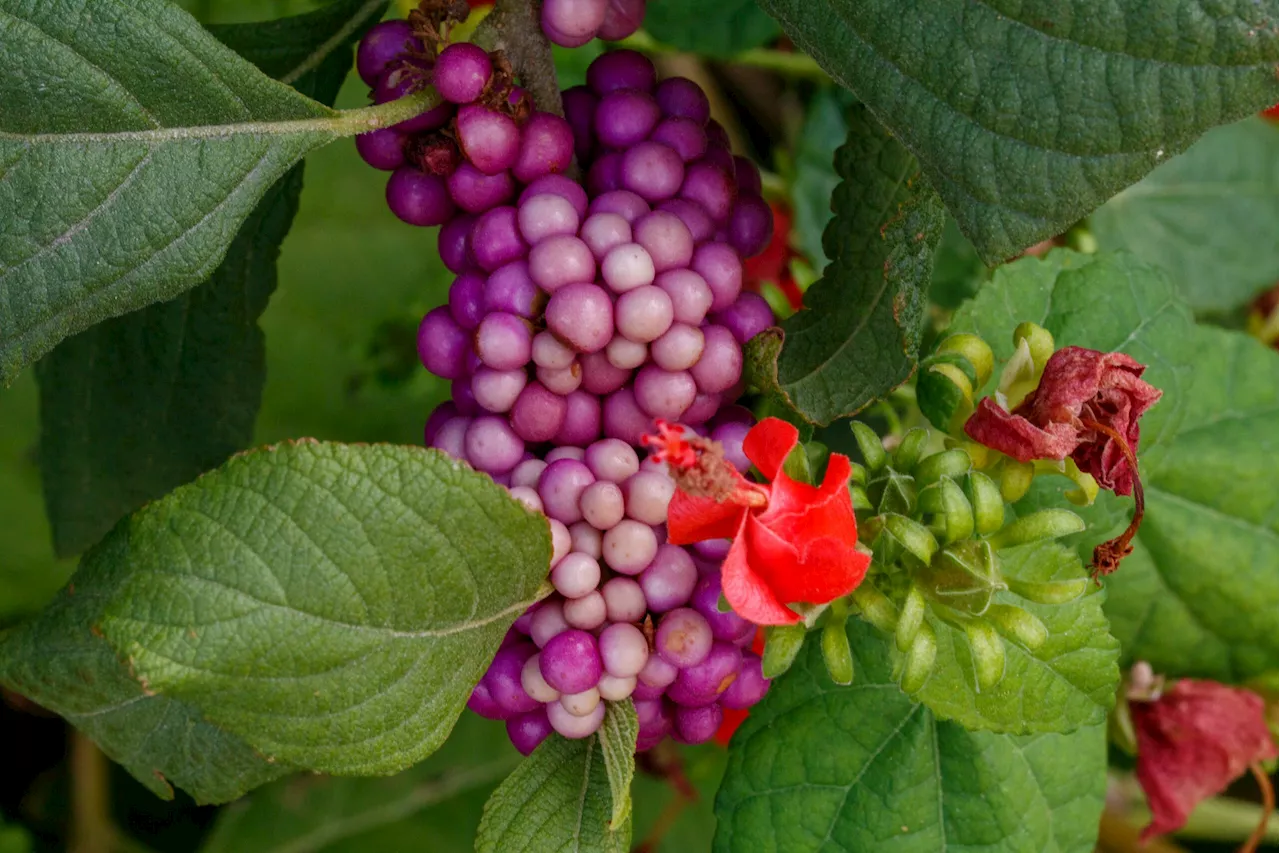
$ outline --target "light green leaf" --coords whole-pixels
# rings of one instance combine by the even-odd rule
[[[1141,181],[1120,193],[1090,216],[1090,226],[1102,249],[1126,249],[1167,272],[1180,294],[1195,310],[1229,310],[1239,307],[1280,277],[1280,221],[1277,177],[1280,141],[1275,125],[1255,116],[1241,122],[1212,130],[1182,154],[1161,165]]]
[[[629,819],[616,829],[610,829],[611,797],[610,782],[599,734],[578,740],[569,740],[553,733],[499,786],[486,805],[475,842],[476,853],[571,853],[594,851],[601,853],[628,853],[632,828]]]
[[[227,800],[293,766],[349,775],[392,773],[426,757],[444,741],[509,625],[537,596],[551,551],[546,521],[524,510],[490,479],[434,451],[388,446],[357,447],[309,442],[248,453],[131,516],[88,554],[66,591],[40,618],[1,636],[0,680],[81,726],[113,757],[158,789],[152,771],[162,772],[203,800]]]
[[[717,56],[726,56],[765,44],[780,35],[778,25],[757,4],[756,0],[649,0],[645,9],[644,28],[658,41],[681,50]]]
[[[781,397],[807,421],[821,425],[853,414],[907,379],[915,365],[934,249],[945,221],[937,196],[920,181],[914,158],[878,125],[863,107],[852,111],[849,137],[836,154],[836,172],[842,178],[831,204],[836,213],[823,236],[830,262],[821,279],[805,293],[805,308],[782,323],[785,338],[778,356],[771,354],[778,342],[759,335],[748,349],[749,381],[771,394]]]
[[[222,259],[238,228],[267,190],[307,152],[334,139],[401,120],[422,108],[429,95],[342,115],[269,78],[214,39],[187,14],[162,0],[0,0],[0,65],[17,70],[0,81],[0,275],[0,380],[5,382],[65,338],[103,320],[174,296],[206,279]]]
[[[631,788],[635,772],[635,757],[639,726],[636,710],[632,701],[628,699],[622,702],[610,702],[607,707],[605,717],[600,730],[600,741],[611,794],[612,808],[609,827],[614,830],[619,829],[630,820],[632,807]]]
[[[292,224],[302,186],[301,163],[272,186],[241,227],[222,262],[206,282],[178,297],[98,324],[60,344],[36,366],[41,380],[41,473],[57,552],[66,555],[79,553],[99,539],[121,517],[217,465],[250,444],[264,380],[264,341],[257,322],[276,286],[276,262],[280,246]],[[324,104],[331,104],[351,66],[351,46],[359,30],[386,8],[385,0],[344,0],[307,15],[265,23],[214,27],[213,34],[273,76],[292,81]]]
[[[1096,724],[1071,733],[1019,737],[972,731],[935,718],[928,709],[905,696],[892,681],[886,639],[855,619],[850,633],[858,677],[850,687],[832,686],[814,643],[753,711],[731,742],[729,767],[715,804],[719,823],[714,848],[717,853],[841,851],[852,853],[967,851],[978,849],[1000,853],[1087,853],[1093,849],[1106,786],[1106,747],[1104,727]]]
[[[1123,647],[1123,662],[1144,659],[1168,674],[1241,681],[1277,666],[1277,526],[1277,370],[1275,356],[1249,336],[1195,326],[1166,276],[1128,256],[1053,252],[1044,260],[1024,260],[1000,270],[974,301],[957,313],[953,330],[983,332],[1001,363],[1013,354],[1008,331],[1024,319],[1040,323],[1054,333],[1057,344],[1123,351],[1149,366],[1143,378],[1164,391],[1163,399],[1143,417],[1139,459],[1147,496],[1147,512],[1133,552],[1105,582],[1110,590],[1105,610]],[[1088,560],[1095,545],[1124,529],[1132,511],[1132,500],[1103,493],[1093,507],[1078,510],[1090,527],[1079,539],[1080,555]],[[1038,478],[1031,494],[1017,508],[1020,513],[1065,504],[1063,493],[1072,487],[1064,478]]]
[[[760,0],[797,45],[813,56],[832,77],[855,93],[919,159],[925,173],[987,262],[993,263],[1060,232],[1215,125],[1244,117],[1275,102],[1276,18],[1274,7],[1256,1],[1187,8],[1177,0],[1073,0],[1053,3],[998,0]]]
[[[1008,592],[995,593],[994,603],[1020,606],[1040,619],[1048,630],[1048,639],[1033,652],[1005,638],[998,641],[1004,644],[1004,675],[993,688],[979,690],[973,657],[963,631],[939,619],[932,610],[927,617],[937,637],[937,657],[932,674],[915,696],[940,718],[953,720],[968,728],[1019,734],[1068,731],[1102,723],[1113,704],[1119,677],[1117,663],[1119,644],[1110,634],[1102,608],[1104,593],[1093,588],[1081,598],[1061,605],[1034,604]],[[1034,583],[1080,579],[1089,576],[1075,552],[1055,543],[1042,543],[1000,551],[1001,574],[1008,579]]]

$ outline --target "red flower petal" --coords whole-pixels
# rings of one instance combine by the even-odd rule
[[[733,537],[740,527],[747,508],[736,504],[719,503],[710,498],[691,496],[677,488],[668,507],[668,543],[675,545],[685,545],[700,541]]]
[[[751,550],[748,546],[748,531],[752,518],[747,514],[722,565],[722,589],[729,604],[740,616],[759,625],[792,624],[800,621],[800,616],[786,607],[778,599],[759,573],[760,564],[753,565]]]
[[[786,603],[803,602],[823,604],[848,593],[861,582],[869,565],[870,557],[854,549],[850,544],[833,537],[806,534],[786,538],[753,517],[748,519],[746,529],[747,545],[753,570],[778,601]]]
[[[1142,840],[1182,827],[1193,808],[1202,800],[1220,793],[1253,762],[1275,758],[1278,750],[1265,720],[1263,700],[1253,692],[1208,681],[1180,680],[1156,701],[1133,701],[1130,707],[1138,742],[1137,778],[1147,796],[1153,817],[1142,833]]]
[[[768,481],[775,481],[787,457],[799,440],[799,431],[795,426],[776,418],[767,418],[754,426],[747,434],[743,442],[743,452]]]

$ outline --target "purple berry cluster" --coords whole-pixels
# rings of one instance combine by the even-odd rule
[[[640,751],[669,736],[690,744],[713,737],[727,708],[747,708],[768,690],[759,657],[749,651],[757,626],[719,607],[726,541],[681,547],[666,543],[667,507],[675,487],[663,464],[641,459],[638,450],[659,419],[680,423],[721,443],[729,460],[746,472],[742,442],[754,418],[735,403],[742,390],[743,343],[774,322],[768,303],[744,289],[742,259],[761,250],[771,237],[772,217],[760,194],[760,174],[747,159],[734,157],[700,87],[680,77],[658,82],[651,62],[634,51],[606,53],[590,66],[587,85],[563,92],[566,119],[544,113],[511,114],[484,102],[453,108],[476,91],[493,92],[479,51],[470,65],[445,61],[460,44],[447,47],[434,62],[434,84],[450,101],[437,133],[455,136],[462,156],[444,178],[412,161],[397,165],[387,192],[392,211],[411,224],[439,225],[439,255],[455,276],[447,304],[428,312],[419,328],[419,356],[429,371],[452,382],[452,399],[430,414],[425,442],[490,475],[528,506],[547,515],[552,530],[551,595],[518,619],[468,704],[482,716],[505,720],[512,743],[527,755],[553,730],[571,739],[589,736],[600,726],[607,702],[633,698],[640,718]],[[587,186],[562,174],[575,159]]]
[[[543,0],[541,18],[542,31],[552,43],[565,47],[580,47],[596,37],[609,41],[616,41],[627,38],[639,29],[645,14],[646,0]]]

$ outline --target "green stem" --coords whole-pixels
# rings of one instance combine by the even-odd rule
[[[724,62],[774,71],[785,76],[813,80],[819,82],[830,82],[831,78],[812,57],[800,52],[787,52],[765,48],[754,48],[725,57]],[[659,54],[684,52],[674,47],[661,43],[642,29],[616,44],[641,52]]]

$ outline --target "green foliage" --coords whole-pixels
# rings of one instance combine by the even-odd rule
[[[33,848],[31,836],[25,829],[19,826],[8,824],[0,817],[0,853],[30,853]]]
[[[930,610],[926,617],[937,637],[937,659],[930,679],[913,695],[940,718],[953,720],[968,728],[1020,734],[1069,731],[1102,723],[1112,706],[1120,675],[1117,668],[1118,644],[1110,634],[1102,609],[1103,593],[1092,592],[1064,604],[1037,604],[1006,591],[995,591],[990,605],[1013,605],[1031,613],[1049,630],[1047,640],[1033,651],[1012,637],[995,640],[1003,646],[1003,669],[995,685],[980,685],[983,660],[973,651],[963,626],[940,618],[938,609]],[[1043,583],[1087,578],[1087,574],[1076,553],[1053,543],[1041,543],[1000,551],[1000,574],[1012,582]]]
[[[645,10],[644,29],[660,42],[682,50],[718,56],[726,56],[759,46],[775,39],[780,33],[778,24],[752,0],[650,0]]]
[[[639,725],[634,703],[629,699],[622,702],[611,702],[607,704],[605,717],[599,732],[599,738],[610,789],[612,806],[609,825],[610,829],[617,830],[630,821],[632,809],[631,793],[632,783],[635,773],[635,757]]]
[[[777,357],[767,351],[777,343],[761,336],[748,348],[749,379],[767,392],[782,397],[806,420],[821,425],[854,413],[908,378],[914,369],[933,252],[945,218],[936,196],[920,182],[915,160],[860,107],[854,110],[849,137],[836,154],[836,171],[842,180],[831,203],[836,214],[823,235],[827,254],[833,258],[821,279],[806,292],[805,309],[782,323],[785,339]]]
[[[1013,354],[1006,330],[1027,319],[1045,325],[1059,343],[1126,352],[1149,367],[1143,378],[1164,391],[1164,398],[1143,418],[1139,457],[1148,507],[1132,553],[1106,581],[1109,593],[1105,610],[1123,647],[1123,660],[1148,659],[1159,671],[1237,681],[1274,669],[1277,663],[1277,564],[1275,483],[1277,479],[1277,369],[1274,355],[1245,335],[1195,326],[1168,278],[1129,255],[1085,256],[1057,250],[1042,260],[1025,260],[1001,269],[975,300],[958,312],[952,330],[983,333],[1002,363]],[[1080,511],[1091,527],[1080,539],[1080,553],[1087,558],[1097,543],[1119,532],[1129,520],[1133,501],[1104,493],[1094,506]],[[1018,507],[1019,512],[1063,504],[1063,492],[1072,486],[1063,478],[1037,478],[1036,488]]]
[[[719,853],[768,849],[786,853],[823,850],[902,851],[973,850],[1080,853],[1092,850],[1104,798],[1106,757],[1104,727],[1096,724],[1071,733],[1021,737],[974,732],[941,720],[903,694],[892,680],[888,641],[868,626],[855,622],[849,635],[857,662],[857,680],[848,687],[832,686],[814,643],[748,718],[731,742],[729,768],[716,802],[718,828],[714,848]]]
[[[162,773],[203,801],[227,800],[293,766],[344,774],[385,773],[408,767],[443,743],[509,624],[531,603],[543,579],[550,549],[545,521],[523,509],[489,479],[433,451],[384,446],[352,447],[309,442],[245,454],[129,518],[87,555],[65,594],[38,619],[2,636],[0,676],[7,685],[68,717],[154,790],[165,791]]]
[[[834,170],[834,158],[837,150],[848,134],[849,126],[847,116],[852,100],[844,90],[831,87],[818,91],[809,102],[803,125],[795,141],[793,158],[794,174],[790,187],[794,229],[798,239],[798,247],[813,265],[820,267],[828,261],[823,244],[823,234],[833,215],[832,209],[833,195],[840,181]]]
[[[920,161],[922,168],[985,260],[992,263],[1059,232],[1183,148],[1210,127],[1241,118],[1275,101],[1276,18],[1274,9],[1260,3],[1228,3],[1184,15],[1177,0],[1077,0],[1064,4],[997,2],[976,5],[960,0],[761,0],[761,5],[778,19],[787,34],[869,107]]]
[[[7,381],[63,339],[101,321],[176,295],[206,279],[221,261],[238,228],[267,190],[307,152],[333,139],[369,127],[368,119],[344,117],[270,78],[220,44],[183,11],[159,0],[59,0],[39,4],[2,0],[0,14],[9,35],[0,45],[0,64],[23,71],[0,79],[0,171],[6,179],[0,186],[0,324],[7,332],[0,346],[0,379]],[[401,119],[413,105],[397,104],[373,114],[374,123]],[[31,198],[51,201],[33,209]]]
[[[120,517],[223,462],[231,453],[249,446],[264,381],[264,340],[257,323],[275,286],[278,249],[292,225],[302,187],[301,163],[274,184],[242,225],[224,259],[206,282],[172,300],[102,322],[62,343],[37,365],[41,383],[41,472],[57,552],[75,555],[97,541]],[[357,32],[386,7],[384,0],[346,0],[310,14],[268,23],[214,27],[212,33],[268,74],[287,80],[325,105],[332,103],[351,65],[351,45]]]
[[[1280,143],[1275,125],[1254,116],[1241,122],[1210,131],[1184,153],[1157,168],[1146,178],[1116,196],[1090,216],[1090,225],[1102,249],[1129,249],[1149,264],[1162,268],[1172,279],[1181,297],[1195,310],[1229,310],[1239,307],[1280,277],[1280,220],[1277,178]]]
[[[611,786],[601,733],[578,740],[569,740],[553,733],[499,786],[486,805],[476,839],[475,853],[554,853],[587,850],[603,853],[626,853],[630,850],[631,824],[629,818],[616,828],[611,827]]]

